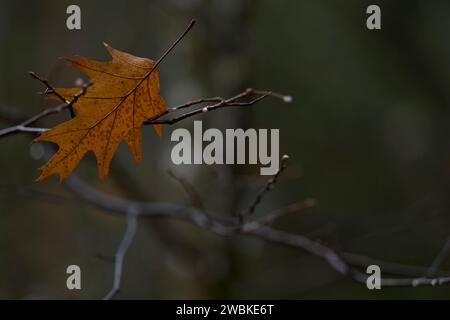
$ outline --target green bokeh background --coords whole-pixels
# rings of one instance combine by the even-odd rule
[[[391,1],[323,0],[279,1],[200,0],[140,1],[0,1],[0,110],[4,113],[32,115],[54,104],[34,94],[44,88],[26,74],[32,70],[59,86],[71,86],[79,75],[57,57],[79,55],[100,60],[109,59],[102,42],[136,55],[156,59],[194,17],[198,24],[160,66],[162,94],[171,106],[201,97],[234,95],[247,87],[272,90],[294,96],[290,106],[269,98],[249,109],[229,109],[199,116],[205,127],[232,128],[280,128],[280,152],[291,157],[289,169],[258,209],[259,215],[310,196],[319,200],[316,208],[281,219],[274,227],[308,236],[343,251],[410,266],[429,267],[450,234],[449,172],[450,2],[442,0]],[[80,200],[54,177],[35,184],[42,160],[36,159],[40,148],[30,144],[30,135],[20,134],[0,139],[0,299],[94,299],[103,297],[112,284],[113,265],[98,256],[114,254],[125,227],[124,218],[92,207]],[[449,298],[450,288],[385,288],[374,292],[339,275],[320,260],[302,252],[243,237],[222,238],[187,223],[161,219],[141,221],[135,241],[125,259],[122,290],[117,298],[187,299],[200,298]],[[174,127],[164,127],[164,139],[158,139],[151,128],[143,128],[143,163],[137,168],[125,145],[121,145],[104,184],[98,182],[94,158],[89,154],[76,171],[82,178],[106,192],[136,200],[190,203],[181,186],[167,175],[168,168],[189,180],[201,195],[207,208],[216,215],[232,216],[247,206],[267,179],[259,175],[259,166],[174,166],[170,160],[170,134]],[[82,268],[82,291],[66,290],[66,266],[76,264]],[[66,28],[66,7],[72,3],[81,6],[82,30],[72,32]],[[370,31],[366,29],[366,7],[377,3],[382,9],[382,30]],[[40,122],[44,127],[69,119],[65,113]],[[175,125],[191,129],[193,118]],[[443,275],[450,267],[450,258],[442,266]],[[0,118],[1,129],[11,124]]]

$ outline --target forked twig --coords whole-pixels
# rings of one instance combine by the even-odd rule
[[[173,108],[171,108],[151,118],[144,121],[143,125],[166,124],[173,124],[182,120],[199,114],[217,110],[226,107],[241,107],[250,106],[269,96],[280,99],[284,102],[289,103],[292,101],[292,97],[268,91],[255,90],[251,88],[247,88],[246,90],[227,99],[220,97],[202,99],[194,100]],[[159,119],[165,115],[172,113],[181,109],[187,108],[204,102],[215,102],[214,104],[199,108],[175,117],[170,119]],[[249,101],[241,101],[241,99],[253,96],[257,97]]]
[[[91,81],[85,83],[80,87],[80,91],[75,95],[71,101],[67,101],[59,94],[56,95],[63,100],[63,103],[57,106],[43,111],[24,121],[17,125],[11,127],[5,128],[0,130],[0,138],[8,135],[21,132],[32,133],[40,133],[48,130],[47,128],[31,127],[30,126],[40,120],[50,115],[58,113],[66,109],[70,110],[71,118],[75,115],[73,110],[73,106],[80,97],[86,94],[87,89],[94,83]],[[48,83],[48,81],[37,76],[34,72],[30,72],[33,78],[37,79],[43,83],[49,88],[56,94],[56,92]]]
[[[75,115],[72,104],[71,104],[69,100],[66,99],[56,90],[54,88],[46,79],[39,77],[35,72],[29,71],[29,75],[42,83],[46,86],[46,90],[45,90],[44,94],[53,94],[57,96],[62,102],[66,104],[68,109],[69,109],[72,119]]]

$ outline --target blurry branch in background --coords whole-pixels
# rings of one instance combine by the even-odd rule
[[[368,275],[358,270],[362,265],[361,261],[354,260],[364,258],[360,256],[340,253],[317,241],[312,240],[304,236],[289,233],[267,226],[267,220],[273,222],[284,215],[276,214],[270,214],[259,220],[242,223],[215,217],[203,210],[183,206],[170,203],[142,202],[133,201],[112,196],[104,193],[86,184],[74,174],[73,174],[64,181],[70,189],[84,200],[108,212],[113,212],[128,215],[130,211],[140,217],[151,218],[167,218],[184,220],[219,235],[227,237],[245,235],[259,238],[267,242],[287,246],[316,256],[323,260],[338,273],[365,285]],[[450,284],[450,277],[419,278],[382,278],[381,286],[430,286]],[[122,269],[123,259],[119,260],[117,256],[123,257],[119,252],[123,246],[121,245],[115,258],[115,278],[112,292],[117,292],[117,271]],[[303,210],[311,206],[311,200],[304,200],[303,206],[297,205],[281,208],[276,212],[283,212],[294,213],[294,209]],[[128,238],[129,231],[127,228],[122,243]],[[402,265],[396,265],[397,273],[401,273]],[[416,272],[424,269],[414,268]],[[383,266],[384,262],[377,261]],[[113,296],[108,294],[107,299]]]
[[[425,275],[427,277],[431,277],[435,275],[439,268],[448,256],[450,252],[450,237],[448,237],[444,245],[441,250],[435,258],[430,267]]]
[[[108,293],[104,298],[105,300],[109,300],[115,295],[119,292],[122,277],[123,263],[124,258],[135,236],[138,227],[137,216],[138,212],[134,212],[131,207],[130,210],[126,215],[127,221],[127,226],[122,240],[120,244],[114,257],[114,263],[115,267],[114,274],[113,285],[111,289]]]

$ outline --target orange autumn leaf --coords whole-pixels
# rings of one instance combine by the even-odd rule
[[[158,74],[153,60],[137,57],[115,49],[105,44],[106,48],[112,57],[112,60],[104,62],[90,60],[83,57],[68,59],[72,66],[80,70],[92,79],[93,83],[84,95],[80,96],[73,106],[76,112],[74,118],[42,133],[35,141],[46,141],[58,144],[59,148],[53,157],[41,168],[42,172],[37,180],[40,181],[53,174],[59,174],[60,182],[75,169],[80,161],[89,150],[95,154],[99,177],[101,181],[108,175],[111,161],[120,141],[126,141],[138,165],[141,159],[141,129],[143,121],[156,115],[167,109],[164,99],[159,94],[160,87]],[[57,92],[69,101],[80,92],[80,88],[56,88]],[[161,125],[154,125],[156,131],[161,137]],[[55,94],[49,93],[49,97],[57,99]]]

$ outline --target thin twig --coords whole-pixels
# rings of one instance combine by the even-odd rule
[[[278,178],[282,172],[286,169],[287,165],[287,161],[290,157],[286,155],[282,155],[280,166],[274,176],[268,180],[264,188],[258,193],[246,212],[242,213],[239,216],[241,222],[244,217],[245,216],[249,216],[253,214],[254,213],[257,206],[261,201],[263,197],[267,192],[271,191],[276,183]]]
[[[260,91],[249,88],[244,91],[230,98],[226,99],[219,98],[220,101],[212,105],[206,106],[202,108],[199,108],[170,119],[160,119],[161,117],[170,112],[164,112],[150,119],[145,120],[143,124],[146,125],[163,124],[167,124],[171,125],[187,118],[194,116],[198,114],[217,110],[222,108],[229,107],[239,107],[250,106],[269,96],[281,99],[285,102],[290,102],[292,98],[288,99],[284,99],[286,96],[268,91]],[[253,100],[245,102],[241,102],[240,100],[246,97],[250,97],[251,96],[257,96]],[[191,104],[188,102],[184,108],[198,103]],[[176,109],[172,111],[176,111]]]
[[[94,83],[91,81],[85,83],[80,87],[80,91],[75,95],[71,101],[65,101],[62,95],[60,99],[64,100],[63,103],[55,107],[47,109],[41,112],[17,125],[0,130],[0,138],[11,134],[20,132],[33,133],[41,133],[48,130],[47,128],[31,127],[29,126],[35,123],[39,120],[44,118],[52,114],[59,113],[67,108],[71,110],[71,117],[73,113],[74,114],[72,109],[73,104],[82,96],[86,94],[87,89]],[[32,76],[47,85],[49,89],[54,91],[53,87],[50,86],[47,81],[41,78],[31,71]]]
[[[63,103],[67,104],[67,108],[69,109],[72,119],[75,115],[72,104],[71,105],[70,101],[64,98],[47,80],[39,76],[34,72],[30,71],[29,74],[32,77],[36,79],[45,85],[46,87],[44,94],[53,94],[60,99]]]
[[[203,98],[186,102],[186,103],[170,108],[169,108],[162,112],[146,120],[146,122],[150,122],[157,119],[169,113],[170,113],[186,108],[199,104],[209,102],[220,102],[224,100],[223,98],[219,97],[215,97],[211,98]]]
[[[142,79],[137,83],[136,88],[147,79],[150,75],[165,58],[176,46],[187,34],[192,28],[194,26],[196,21],[193,18],[189,24],[181,35],[174,41],[170,47],[166,49],[166,50],[154,64],[152,68],[144,75],[143,79]],[[130,93],[135,90],[131,90]]]
[[[57,106],[43,111],[28,119],[17,125],[0,130],[0,137],[6,136],[13,133],[22,132],[35,132],[39,133],[48,130],[47,128],[33,128],[28,126],[33,124],[39,120],[48,116],[49,115],[58,113],[67,108],[67,104],[61,104]]]
[[[122,273],[123,265],[123,261],[126,254],[133,240],[137,230],[138,224],[138,212],[129,211],[126,216],[127,218],[127,227],[122,240],[120,244],[114,257],[114,276],[113,285],[111,289],[108,293],[104,298],[104,300],[109,300],[115,296],[119,292],[121,284]]]
[[[40,133],[48,130],[46,128],[26,127],[22,125],[15,125],[17,126],[10,127],[0,130],[0,137],[6,136],[11,134],[20,132],[29,133]]]
[[[104,119],[107,117],[120,107],[125,100],[129,97],[136,92],[136,91],[150,76],[156,69],[159,65],[176,46],[186,35],[191,29],[195,25],[195,20],[191,20],[190,24],[187,27],[181,35],[174,41],[156,61],[153,65],[145,74],[136,84],[136,85],[123,96],[113,109],[108,112],[103,118]],[[107,48],[110,45],[104,44]]]
[[[293,101],[291,96],[284,95],[270,91],[256,90],[248,87],[246,90],[227,99],[221,97],[207,98],[194,100],[178,106],[169,109],[155,116],[144,121],[143,125],[164,124],[173,124],[186,118],[201,113],[215,110],[226,107],[239,106],[250,106],[268,96],[280,99],[287,104]],[[159,120],[164,115],[205,102],[216,102],[215,104],[201,108],[171,119]],[[238,100],[250,96],[257,96],[257,98],[247,102],[241,102]]]
[[[84,96],[86,93],[88,88],[93,85],[94,81],[90,79],[88,82],[84,82],[80,87],[81,89],[78,93],[74,95],[72,99],[67,106],[71,112],[71,116],[73,119],[75,115],[73,111],[73,105],[78,101],[80,97]]]

